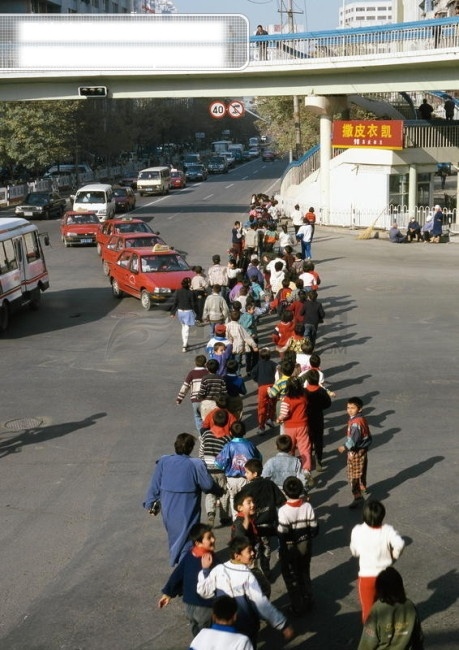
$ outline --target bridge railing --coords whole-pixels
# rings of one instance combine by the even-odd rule
[[[342,57],[357,57],[419,52],[430,50],[459,48],[459,17],[445,19],[422,21],[411,23],[402,23],[375,27],[352,29],[343,29],[324,32],[310,32],[261,36],[251,36],[250,41],[250,64],[277,65],[281,62],[304,65],[305,59],[326,59]]]

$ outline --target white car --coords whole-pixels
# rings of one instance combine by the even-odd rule
[[[220,155],[224,156],[227,160],[228,164],[228,167],[231,168],[235,166],[236,160],[232,153],[228,151],[226,152],[222,152]]]

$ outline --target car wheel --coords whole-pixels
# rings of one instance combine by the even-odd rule
[[[38,287],[31,292],[31,296],[30,309],[33,311],[38,311],[40,307],[41,303],[41,291]]]
[[[141,197],[145,196],[144,195],[144,193],[143,192],[139,192]]]
[[[50,216],[50,214],[48,210],[46,210],[42,213],[43,215],[43,217],[45,220],[49,220]]]
[[[7,330],[9,323],[9,307],[8,303],[5,302],[0,309],[0,332],[4,332]]]
[[[151,299],[149,294],[147,290],[142,290],[140,299],[142,307],[146,310],[150,310],[151,308]]]
[[[110,270],[110,268],[107,262],[107,261],[104,260],[102,264],[103,272],[105,276],[109,276]]]
[[[66,247],[70,247],[70,243],[65,239],[64,240],[64,246]]]
[[[113,278],[111,282],[113,296],[118,299],[122,298],[123,294],[119,287],[118,281],[114,278]]]

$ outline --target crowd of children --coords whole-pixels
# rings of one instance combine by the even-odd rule
[[[188,290],[195,293],[197,323],[209,327],[210,339],[203,353],[196,355],[194,368],[187,373],[175,401],[179,405],[189,393],[195,426],[199,436],[199,457],[224,495],[207,494],[205,500],[207,523],[196,524],[187,532],[193,545],[174,570],[164,589],[158,606],[163,607],[181,593],[195,638],[190,647],[199,650],[220,639],[224,648],[256,649],[260,618],[282,632],[286,641],[295,635],[285,615],[270,603],[271,555],[276,547],[292,616],[302,616],[314,605],[310,572],[313,538],[319,533],[319,525],[308,494],[315,484],[314,472],[323,472],[324,414],[335,394],[325,386],[320,356],[315,351],[319,327],[326,315],[317,293],[322,282],[311,259],[311,244],[314,233],[315,215],[312,207],[300,223],[298,214],[294,215],[295,234],[289,234],[287,224],[281,222],[276,202],[260,194],[253,197],[248,219],[243,225],[237,220],[231,232],[231,259],[223,266],[219,255],[214,255],[207,275],[197,268],[199,280],[192,283]],[[364,502],[363,523],[352,531],[351,553],[360,559],[359,590],[364,624],[372,618],[372,606],[380,594],[376,578],[394,562],[403,550],[404,541],[391,526],[383,525],[384,506],[377,501],[367,501],[367,454],[372,438],[360,398],[352,396],[347,403],[348,422],[345,440],[337,451],[346,453],[348,476],[353,498],[349,508],[357,508]],[[277,454],[264,463],[255,443],[246,437],[246,381],[251,379],[257,384],[256,431],[261,437],[278,425]],[[215,539],[212,529],[218,516],[221,526],[230,526],[230,560],[219,565],[214,558]],[[258,321],[265,313],[278,318],[267,343],[259,347]],[[412,647],[423,648],[419,622],[414,614],[411,630],[415,630],[419,644]],[[294,245],[301,246],[301,252],[294,254]],[[363,636],[371,634],[367,626]]]

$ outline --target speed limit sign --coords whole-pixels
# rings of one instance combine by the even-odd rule
[[[210,114],[213,118],[220,119],[226,116],[226,106],[224,102],[220,101],[213,101],[209,106],[209,110]]]

